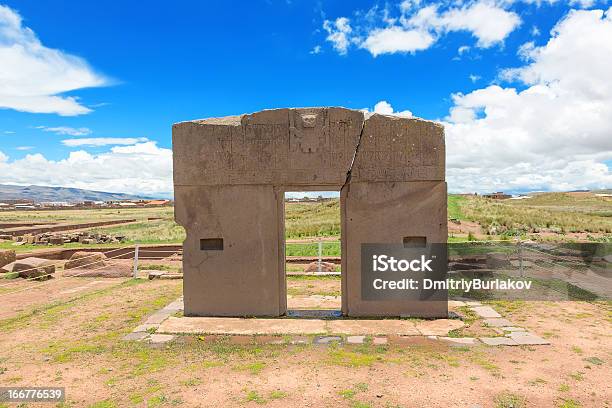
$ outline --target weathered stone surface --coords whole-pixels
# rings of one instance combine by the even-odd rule
[[[50,279],[51,275],[55,273],[55,265],[50,261],[45,259],[33,257],[29,257],[24,259],[15,261],[12,266],[12,272],[18,272],[21,278],[28,278]]]
[[[0,268],[1,268],[15,261],[16,259],[16,254],[14,250],[0,250]]]
[[[64,266],[65,269],[84,268],[92,269],[93,268],[106,266],[104,262],[107,258],[103,253],[95,252],[77,251],[71,256],[69,261]]]
[[[444,133],[441,125],[418,119],[379,115],[341,108],[270,109],[247,115],[184,122],[173,125],[173,147],[175,198],[175,218],[187,231],[183,256],[185,316],[280,316],[287,311],[284,242],[284,191],[309,190],[340,190],[342,225],[342,312],[350,316],[402,316],[439,317],[447,315],[446,301],[435,304],[411,301],[366,302],[360,299],[360,247],[362,243],[402,243],[405,237],[423,237],[427,243],[447,242]]]
[[[388,339],[385,337],[374,337],[372,340],[372,344],[375,345],[384,345],[388,344]]]

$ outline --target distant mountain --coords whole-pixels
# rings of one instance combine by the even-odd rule
[[[94,201],[128,200],[145,199],[151,199],[157,197],[149,197],[120,193],[115,193],[87,190],[75,188],[40,186],[32,185],[28,186],[4,185],[0,183],[0,203],[4,200],[27,199],[36,202],[71,202]]]

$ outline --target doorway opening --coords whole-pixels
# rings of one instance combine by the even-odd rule
[[[287,191],[284,196],[284,235],[285,271],[287,286],[287,315],[294,317],[341,317],[341,256],[341,207],[339,191]]]

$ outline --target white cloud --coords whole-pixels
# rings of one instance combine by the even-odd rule
[[[13,131],[11,131],[7,130],[2,133],[7,134],[14,134],[17,132]]]
[[[585,8],[589,8],[593,7],[596,2],[595,0],[570,0],[569,4],[572,6],[577,7]]]
[[[332,42],[334,48],[339,54],[344,55],[346,54],[351,41],[349,37],[352,31],[349,19],[345,17],[340,17],[333,22],[326,20],[324,21],[323,26],[324,30],[328,33],[326,40]]]
[[[435,40],[433,36],[426,31],[412,30],[406,30],[400,27],[395,26],[389,28],[373,30],[369,34],[367,38],[360,46],[366,49],[374,56],[387,53],[404,52],[415,53],[413,52],[429,48]]]
[[[315,55],[321,53],[322,49],[322,47],[320,45],[316,45],[309,53]]]
[[[470,47],[465,45],[464,46],[460,46],[457,51],[460,56],[469,51],[470,49]]]
[[[541,47],[529,46],[523,48],[523,55],[527,60],[525,66],[502,71],[502,79],[518,81],[520,88],[493,85],[465,94],[453,94],[453,105],[446,120],[448,180],[451,191],[480,191],[599,188],[612,186],[612,174],[603,161],[612,160],[612,75],[612,41],[612,9],[608,10],[572,11],[556,25],[547,44]]]
[[[23,26],[21,16],[7,6],[0,6],[0,107],[34,113],[55,113],[66,116],[85,114],[92,111],[80,103],[77,97],[60,95],[64,93],[78,89],[107,85],[108,80],[97,73],[82,59],[59,50],[45,47],[30,28]]]
[[[473,74],[470,74],[469,76],[470,80],[474,83],[478,81],[480,78],[481,80],[481,76]]]
[[[15,150],[23,151],[30,150],[34,148],[33,146],[19,146],[15,148],[17,149]]]
[[[70,147],[83,146],[90,146],[95,147],[111,145],[133,145],[137,143],[141,143],[149,141],[148,139],[143,137],[137,138],[114,138],[86,138],[68,139],[62,140],[62,144]]]
[[[322,27],[328,32],[327,40],[331,42],[336,50],[343,55],[347,53],[352,44],[368,50],[373,56],[392,53],[412,53],[429,48],[445,34],[458,31],[467,31],[477,39],[476,47],[487,48],[503,42],[521,23],[520,17],[514,12],[506,10],[503,5],[485,0],[476,0],[459,7],[444,8],[442,2],[421,7],[420,1],[410,1],[406,0],[399,5],[400,15],[397,19],[389,17],[389,9],[385,7],[376,25],[376,14],[378,7],[367,12],[359,25],[350,26],[348,17],[340,17],[333,23],[326,19]],[[470,46],[461,46],[458,51],[460,55],[469,50]],[[362,15],[356,12],[356,16]]]
[[[150,141],[129,146],[116,146],[107,151],[97,154],[92,154],[82,150],[71,152],[67,158],[59,160],[50,160],[41,154],[28,154],[24,158],[10,161],[7,155],[0,151],[0,172],[4,183],[23,184],[33,184],[55,186],[63,186],[104,191],[135,193],[152,195],[169,193],[173,190],[172,179],[172,150],[158,147],[155,142]]]
[[[36,128],[42,130],[46,132],[50,132],[54,133],[58,135],[81,136],[88,135],[92,133],[90,129],[85,127],[77,128],[67,127],[65,126],[55,127],[37,126]]]
[[[383,100],[378,102],[374,107],[373,112],[385,115],[390,115],[402,117],[412,117],[413,115],[411,111],[407,110],[402,111],[398,112],[394,111],[393,107],[388,102]],[[370,111],[366,109],[365,111]]]

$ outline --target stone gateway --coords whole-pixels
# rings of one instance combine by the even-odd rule
[[[441,125],[425,120],[373,114],[341,108],[297,108],[268,110],[246,115],[181,122],[173,126],[175,218],[186,229],[183,256],[185,316],[281,316],[287,311],[285,263],[284,196],[285,191],[340,190],[342,271],[342,313],[349,316],[404,316],[437,317],[446,316],[446,307],[433,307],[411,300],[366,301],[361,299],[361,243],[403,243],[407,245],[437,243],[445,243],[447,238],[447,210],[444,131]]]

